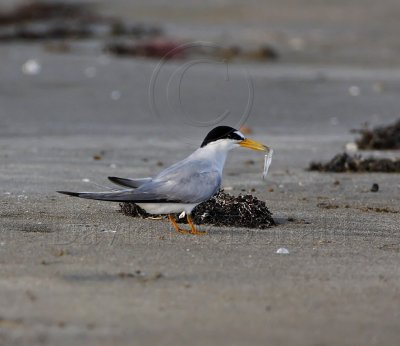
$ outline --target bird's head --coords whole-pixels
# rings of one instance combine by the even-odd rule
[[[237,147],[243,147],[259,151],[269,152],[270,148],[256,141],[246,138],[240,131],[228,126],[218,126],[209,132],[201,144],[201,148],[214,146],[218,146],[222,151],[223,149],[228,150],[233,149]]]

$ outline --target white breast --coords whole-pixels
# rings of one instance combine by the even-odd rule
[[[186,214],[190,214],[194,207],[198,205],[199,203],[186,204],[184,203],[138,203],[137,205],[148,213],[151,214],[172,214],[185,212]]]

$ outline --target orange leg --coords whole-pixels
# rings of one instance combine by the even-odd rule
[[[187,216],[187,220],[189,225],[191,229],[190,233],[194,235],[203,235],[207,233],[204,231],[197,231],[194,224],[193,223],[191,216],[188,213]]]
[[[180,228],[176,222],[176,220],[175,220],[173,215],[172,214],[168,214],[168,217],[170,221],[174,227],[177,232],[184,234],[189,234],[190,232],[186,230]]]

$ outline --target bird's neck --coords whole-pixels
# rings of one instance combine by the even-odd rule
[[[226,159],[229,152],[232,148],[228,146],[216,145],[209,145],[198,149],[192,154],[196,159],[205,160],[211,161],[220,172],[222,174]]]

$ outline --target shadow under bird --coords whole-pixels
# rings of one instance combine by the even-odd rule
[[[192,210],[199,204],[210,199],[220,188],[223,170],[228,152],[237,147],[243,147],[255,150],[268,152],[270,150],[267,146],[245,137],[240,131],[228,126],[218,126],[209,132],[198,149],[186,158],[165,169],[154,177],[135,179],[112,177],[107,178],[112,182],[125,188],[120,190],[104,192],[79,192],[57,191],[60,193],[81,198],[117,202],[133,202],[150,214],[167,214],[176,231],[183,233],[200,234],[206,233],[195,229],[191,216]],[[186,230],[179,227],[173,214],[182,213],[186,215],[190,230]]]

